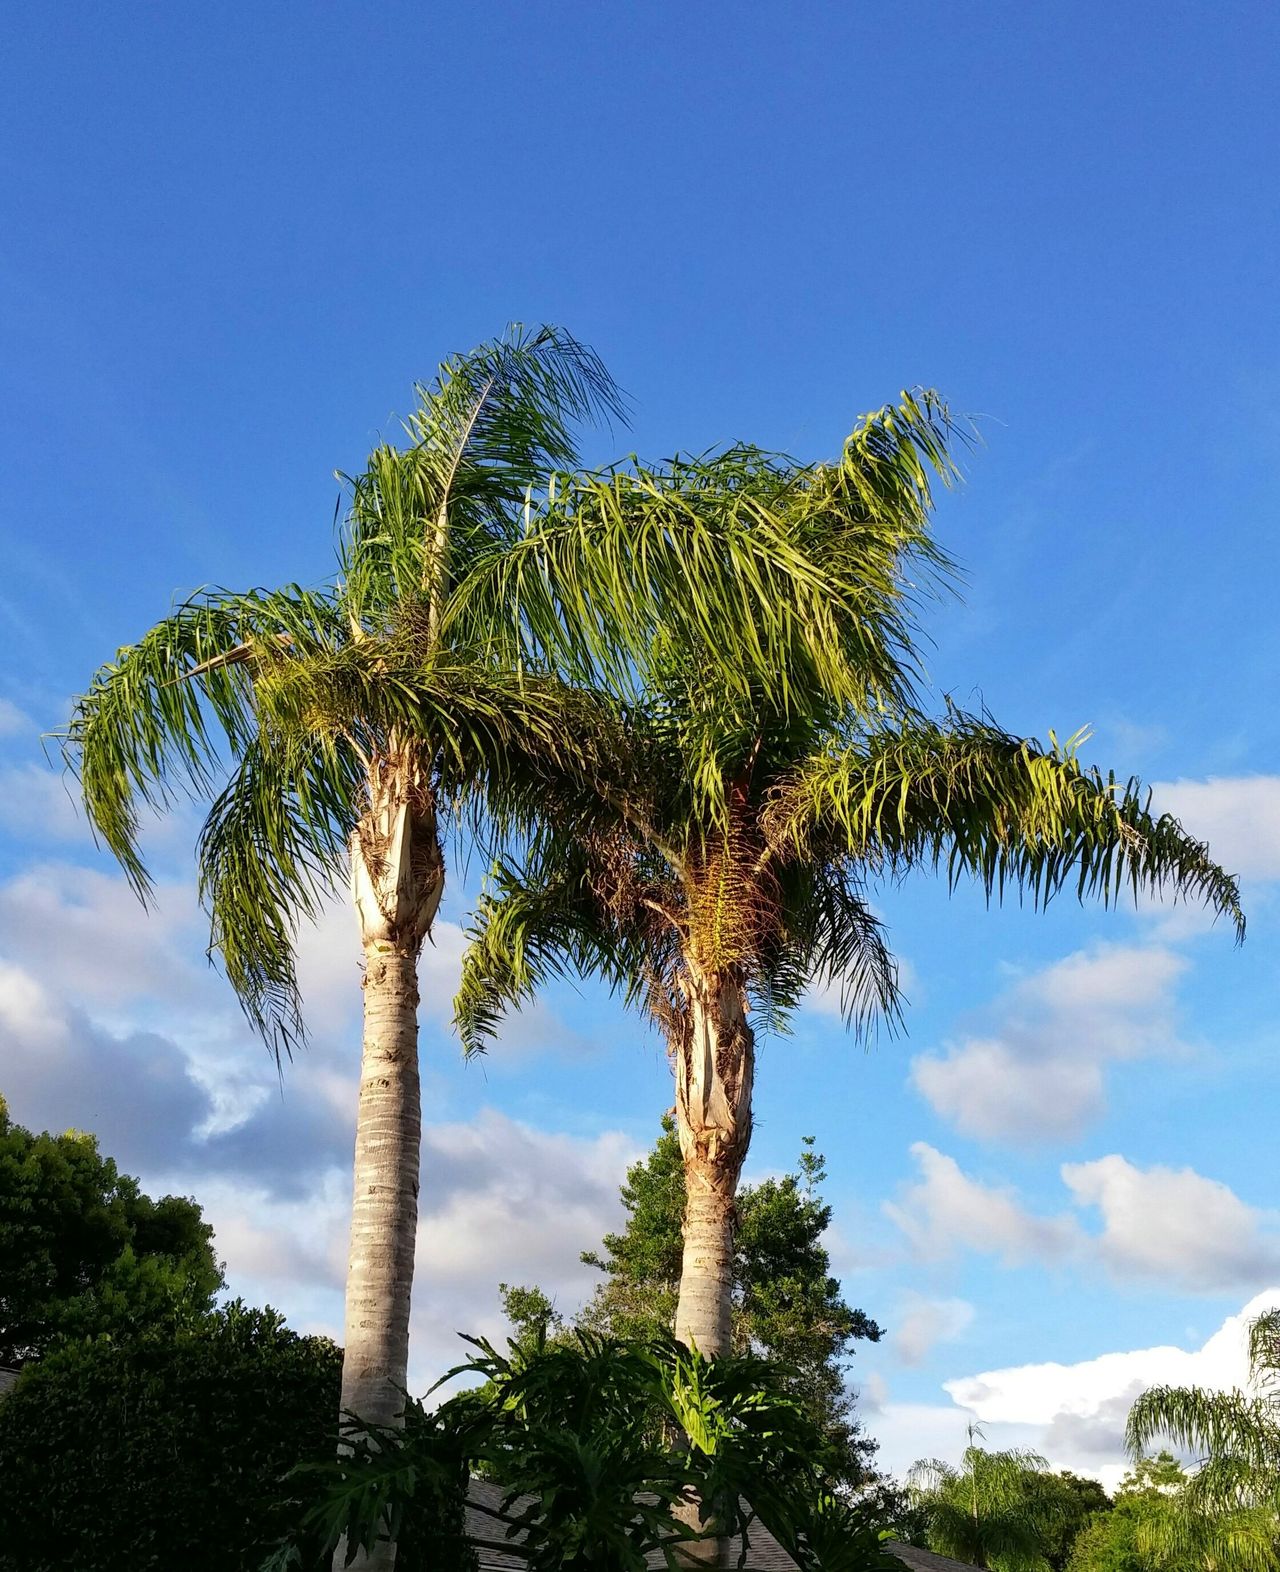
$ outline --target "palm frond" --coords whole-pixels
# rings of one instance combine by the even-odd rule
[[[945,722],[918,720],[814,757],[779,788],[765,818],[772,843],[797,855],[817,851],[856,857],[874,870],[896,874],[921,864],[945,869],[952,884],[963,874],[976,878],[989,896],[1000,898],[1011,884],[1042,905],[1070,883],[1079,895],[1114,905],[1124,891],[1169,891],[1179,898],[1203,901],[1232,922],[1239,938],[1245,930],[1237,883],[1171,815],[1155,815],[1139,780],[1122,781],[1080,764],[1074,740],[1048,747],[1007,733],[985,720],[952,711]]]
[[[443,362],[433,383],[417,386],[417,406],[405,425],[411,446],[401,452],[387,444],[376,449],[361,477],[344,477],[352,495],[343,549],[346,592],[356,622],[377,622],[394,606],[419,598],[427,603],[433,624],[457,566],[466,567],[480,547],[512,537],[526,493],[552,470],[576,466],[575,424],[625,419],[625,401],[597,355],[562,329],[551,325],[528,331],[516,324],[505,336]]]
[[[344,632],[331,597],[292,585],[278,591],[205,592],[186,602],[136,644],[124,648],[97,673],[88,692],[77,699],[63,745],[69,764],[79,777],[89,821],[141,894],[150,884],[136,839],[141,806],[168,807],[179,792],[207,794],[230,758],[242,754],[258,734],[253,691],[259,668],[336,646]]]
[[[760,1003],[765,1008],[766,1020],[776,1028],[785,1025],[786,1014],[800,1004],[811,986],[838,989],[842,1016],[855,1035],[863,1035],[882,1023],[894,1029],[902,1017],[897,964],[886,939],[882,923],[867,903],[862,885],[850,866],[842,864],[810,866],[793,864],[780,871],[782,923],[774,950],[762,956]]]
[[[257,738],[244,749],[232,777],[212,805],[199,839],[200,894],[211,918],[211,950],[217,952],[248,1019],[277,1055],[288,1054],[305,1036],[295,970],[295,938],[300,920],[316,919],[343,876],[348,839],[358,816],[364,777],[358,759],[341,747],[303,747]]]
[[[1280,1430],[1272,1403],[1236,1390],[1220,1392],[1191,1387],[1156,1386],[1141,1394],[1131,1407],[1126,1428],[1126,1443],[1136,1456],[1146,1451],[1156,1439],[1165,1438],[1177,1446],[1207,1458],[1234,1458],[1254,1468],[1280,1476]]]
[[[531,999],[540,987],[560,976],[597,976],[630,998],[638,991],[648,957],[602,906],[591,884],[589,860],[569,852],[554,867],[548,858],[520,871],[507,862],[497,863],[481,896],[468,935],[453,1020],[467,1054],[482,1052],[506,1013]]]
[[[807,466],[745,446],[655,469],[637,464],[586,475],[557,475],[535,513],[530,504],[523,538],[483,558],[461,586],[448,616],[462,623],[492,622],[487,608],[502,604],[518,614],[506,659],[558,666],[634,699],[650,684],[655,652],[674,646],[698,661],[708,685],[735,695],[763,690],[782,714],[808,703],[811,691],[852,705],[863,713],[908,697],[913,668],[912,595],[907,570],[946,573],[948,564],[929,535],[929,470],[949,481],[951,419],[936,396],[925,395],[866,417],[850,437],[840,464]]]

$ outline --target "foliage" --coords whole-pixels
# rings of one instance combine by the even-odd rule
[[[969,1443],[957,1468],[938,1460],[919,1461],[911,1472],[911,1487],[917,1504],[924,1514],[928,1547],[959,1561],[1001,1572],[1048,1572],[1048,1549],[1061,1541],[1066,1518],[1064,1491],[1052,1485],[1044,1459],[1027,1450],[989,1451],[976,1444],[977,1430],[971,1426]]]
[[[403,1432],[354,1433],[352,1455],[302,1471],[326,1482],[326,1496],[304,1516],[301,1532],[309,1556],[322,1556],[345,1536],[349,1546],[368,1545],[383,1531],[407,1545],[422,1522],[439,1512],[441,1496],[455,1491],[455,1518],[468,1471],[480,1465],[498,1490],[473,1497],[473,1508],[491,1525],[474,1542],[522,1559],[536,1572],[575,1566],[611,1572],[641,1572],[654,1552],[671,1564],[677,1548],[701,1537],[750,1534],[753,1523],[763,1523],[809,1572],[867,1572],[885,1566],[875,1534],[857,1511],[834,1496],[813,1458],[821,1443],[815,1429],[767,1363],[749,1354],[709,1362],[668,1339],[622,1341],[577,1331],[556,1344],[525,1348],[511,1341],[505,1354],[477,1339],[475,1358],[451,1374],[481,1378],[483,1386],[442,1402],[431,1416],[418,1404]],[[702,1535],[671,1515],[693,1489],[718,1515]],[[281,1569],[301,1562],[286,1547],[272,1564]]]
[[[791,1388],[826,1438],[828,1465],[844,1485],[860,1485],[867,1481],[874,1444],[859,1433],[843,1368],[857,1339],[878,1340],[881,1329],[862,1312],[845,1303],[822,1241],[832,1213],[820,1195],[826,1165],[805,1137],[797,1172],[743,1187],[738,1196],[734,1265],[733,1347],[739,1352],[763,1355],[787,1371]],[[668,1114],[653,1150],[629,1169],[620,1192],[627,1219],[621,1232],[605,1235],[601,1253],[586,1251],[581,1258],[607,1275],[574,1323],[602,1335],[632,1339],[668,1335],[673,1330],[681,1264],[684,1173],[673,1122]],[[541,1289],[503,1285],[503,1305],[518,1341],[527,1346],[540,1335],[564,1335],[563,1321]]]
[[[326,1339],[298,1336],[273,1311],[250,1309],[237,1302],[188,1326],[151,1331],[123,1343],[104,1338],[66,1345],[27,1369],[0,1405],[0,1567],[8,1572],[163,1572],[251,1572],[315,1492],[301,1477],[281,1500],[282,1479],[296,1464],[328,1454],[338,1398],[340,1351]]]
[[[1255,1572],[1274,1565],[1275,1516],[1240,1504],[1219,1509],[1197,1497],[1191,1477],[1170,1452],[1140,1458],[1117,1490],[1113,1510],[1093,1518],[1076,1539],[1067,1566],[1068,1572],[1218,1572],[1222,1569]]]
[[[1212,1561],[1245,1572],[1272,1567],[1280,1557],[1280,1311],[1272,1310],[1256,1318],[1249,1328],[1250,1389],[1221,1392],[1159,1386],[1142,1393],[1130,1411],[1126,1435],[1137,1459],[1159,1437],[1193,1454],[1195,1465],[1172,1499],[1177,1509],[1164,1511],[1148,1525],[1145,1538],[1153,1554]]]
[[[142,1193],[136,1180],[119,1172],[113,1161],[100,1155],[94,1137],[74,1131],[57,1136],[33,1133],[13,1123],[0,1096],[0,1365],[20,1365],[45,1353],[63,1339],[109,1334],[121,1336],[145,1329],[184,1325],[208,1310],[223,1278],[212,1248],[212,1231],[194,1201],[171,1196],[156,1201]]]
[[[560,330],[546,328],[508,336],[445,362],[431,386],[420,386],[403,451],[384,443],[371,454],[363,474],[344,478],[350,501],[335,580],[321,589],[202,590],[101,668],[76,705],[65,742],[69,762],[79,775],[90,823],[143,896],[150,886],[138,838],[140,814],[191,794],[208,806],[199,849],[201,895],[210,914],[212,943],[249,1018],[277,1050],[288,1050],[302,1033],[293,949],[294,931],[344,879],[350,836],[389,771],[403,770],[427,840],[434,841],[434,798],[472,786],[488,758],[505,747],[558,747],[573,734],[558,687],[496,666],[486,653],[489,619],[508,613],[473,601],[470,619],[453,619],[446,638],[441,623],[449,593],[478,563],[519,537],[526,491],[551,468],[576,462],[572,428],[578,420],[620,411],[616,390],[595,355]],[[417,679],[412,705],[406,705],[405,672]]]
[[[1055,1572],[1062,1572],[1078,1537],[1097,1515],[1111,1511],[1112,1502],[1102,1485],[1095,1479],[1064,1470],[1045,1474],[1040,1482],[1040,1489],[1056,1503],[1054,1509],[1046,1514],[1043,1546],[1046,1559]]]

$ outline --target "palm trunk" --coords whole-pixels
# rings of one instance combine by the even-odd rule
[[[391,763],[371,781],[371,807],[352,839],[352,885],[365,958],[363,1051],[355,1149],[351,1239],[346,1294],[341,1410],[375,1426],[396,1426],[402,1421],[407,1377],[410,1309],[418,1214],[421,1120],[417,1027],[418,958],[443,892],[444,870],[433,812],[409,790],[413,761]],[[386,1540],[356,1555],[348,1566],[361,1572],[392,1572],[396,1544]],[[345,1541],[335,1551],[334,1568],[347,1567]]]
[[[684,1166],[686,1190],[682,1270],[675,1329],[677,1339],[712,1359],[730,1351],[736,1187],[750,1142],[755,1039],[747,1020],[741,982],[733,975],[708,975],[689,964],[684,1030],[674,1046],[677,1125]],[[728,1556],[728,1540],[715,1538],[687,1548],[681,1556],[692,1565],[724,1565]],[[677,1517],[699,1529],[708,1521],[713,1504],[692,1499],[676,1511]]]

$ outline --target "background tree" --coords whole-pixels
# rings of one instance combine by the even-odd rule
[[[731,1347],[735,1352],[759,1355],[789,1367],[788,1385],[826,1439],[829,1471],[842,1486],[866,1484],[875,1444],[863,1434],[853,1414],[854,1398],[846,1383],[848,1361],[858,1339],[878,1340],[882,1332],[873,1320],[845,1302],[823,1241],[832,1214],[820,1191],[826,1168],[810,1137],[804,1139],[797,1172],[743,1187],[738,1196],[739,1221],[735,1244]],[[681,1225],[684,1208],[684,1172],[673,1118],[667,1115],[652,1152],[629,1168],[620,1192],[626,1216],[622,1231],[605,1235],[601,1252],[584,1251],[583,1260],[607,1275],[572,1324],[608,1337],[630,1339],[670,1335],[674,1329],[682,1250]],[[542,1289],[502,1286],[504,1308],[521,1344],[529,1346],[540,1334],[565,1335],[564,1321]]]
[[[1131,1408],[1126,1432],[1130,1447],[1138,1459],[1156,1440],[1165,1439],[1194,1456],[1194,1466],[1173,1498],[1175,1508],[1153,1516],[1146,1526],[1146,1544],[1153,1554],[1169,1557],[1201,1557],[1199,1564],[1218,1563],[1248,1569],[1274,1565],[1280,1540],[1280,1309],[1256,1317],[1248,1332],[1250,1389],[1218,1392],[1192,1388],[1155,1387],[1142,1394]]]
[[[995,1572],[1049,1572],[1049,1548],[1060,1541],[1067,1513],[1063,1493],[1047,1483],[1050,1477],[1044,1458],[1027,1450],[988,1451],[975,1443],[979,1432],[972,1426],[959,1468],[938,1460],[919,1461],[912,1470],[910,1481],[913,1499],[925,1518],[927,1546],[938,1553]]]
[[[1075,1538],[1067,1564],[1068,1572],[1220,1572],[1259,1572],[1274,1565],[1275,1521],[1256,1509],[1237,1504],[1213,1505],[1197,1499],[1189,1474],[1168,1450],[1138,1460],[1117,1490],[1112,1511],[1094,1515]]]
[[[34,1134],[13,1122],[0,1096],[0,1365],[19,1366],[44,1355],[61,1341],[103,1335],[128,1336],[154,1328],[175,1329],[208,1312],[224,1279],[213,1251],[212,1232],[194,1201],[169,1195],[156,1201],[141,1192],[138,1182],[100,1154],[94,1137],[74,1130],[60,1135]]]

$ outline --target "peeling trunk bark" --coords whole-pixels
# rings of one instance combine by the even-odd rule
[[[360,925],[365,964],[363,1052],[355,1148],[351,1238],[346,1293],[341,1410],[371,1423],[387,1426],[401,1423],[407,1374],[410,1306],[417,1230],[421,1124],[417,1030],[418,958],[443,892],[444,870],[434,812],[408,788],[413,776],[411,763],[397,761],[371,781],[371,806],[351,841],[352,893]],[[389,1540],[355,1556],[349,1567],[360,1572],[392,1572],[396,1546]],[[335,1552],[334,1569],[347,1567],[345,1541]]]
[[[686,993],[686,1030],[673,1046],[677,1123],[686,1183],[682,1270],[674,1333],[679,1341],[712,1359],[730,1351],[736,1187],[752,1134],[751,1104],[754,1066],[754,1037],[747,1020],[742,985],[735,975],[706,975],[690,964]],[[692,1565],[724,1565],[728,1554],[728,1540],[707,1540],[680,1553]],[[699,1529],[709,1520],[713,1505],[694,1498],[676,1510],[676,1517]]]

